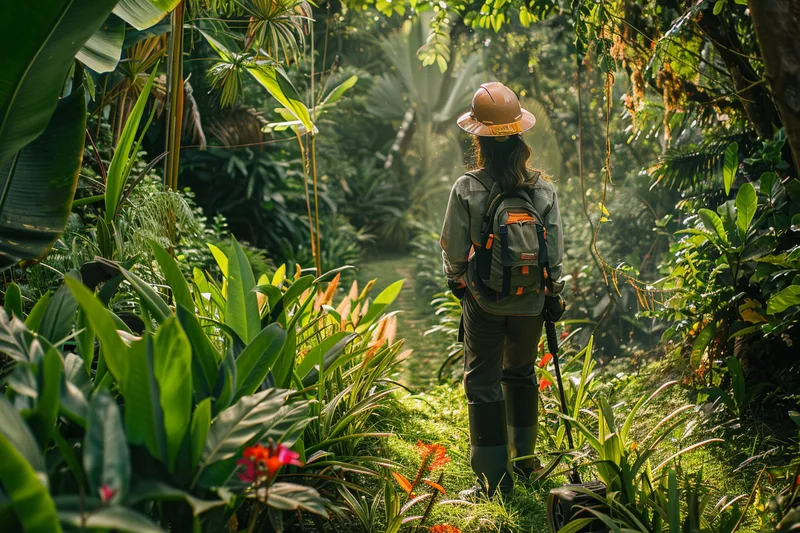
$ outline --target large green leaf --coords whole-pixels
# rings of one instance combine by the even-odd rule
[[[126,21],[138,30],[143,30],[154,25],[168,15],[180,2],[180,0],[120,0],[114,9],[114,13]]]
[[[115,15],[111,15],[85,44],[76,57],[88,67],[99,74],[113,71],[119,63],[125,35],[125,22]]]
[[[121,506],[113,505],[96,509],[89,513],[83,514],[77,511],[69,510],[58,510],[58,517],[62,522],[71,526],[78,530],[111,531],[130,533],[165,533],[165,531],[152,522],[148,517],[135,511]]]
[[[274,98],[296,118],[300,121],[307,131],[314,131],[314,127],[307,107],[301,100],[295,88],[280,68],[274,65],[261,61],[248,61],[242,62],[237,59],[239,52],[231,48],[235,45],[229,40],[225,38],[225,33],[229,31],[223,23],[217,21],[214,25],[216,31],[199,30],[212,47],[224,61],[242,63],[243,68],[255,78],[267,91]]]
[[[245,396],[233,405],[217,415],[212,422],[201,456],[202,464],[201,469],[210,464],[231,458],[266,425],[273,419],[279,415],[286,398],[287,390],[269,389],[250,396]]]
[[[296,372],[302,381],[313,370],[315,366],[319,366],[327,358],[326,355],[330,350],[335,354],[341,354],[345,348],[357,335],[351,332],[339,331],[327,337],[309,351],[303,358],[301,362],[297,365]]]
[[[14,407],[4,396],[0,395],[0,435],[4,436],[15,449],[19,450],[25,460],[32,468],[38,472],[44,472],[45,466],[43,458],[36,440],[30,430]]]
[[[796,306],[800,306],[800,285],[790,285],[769,298],[767,306],[767,313],[773,315],[785,311],[791,307]]]
[[[243,343],[250,343],[261,330],[260,316],[256,292],[252,291],[256,285],[253,273],[246,255],[237,241],[233,238],[231,253],[229,258],[227,282],[227,297],[225,313],[225,322],[240,338]]]
[[[0,189],[4,192],[0,198],[0,269],[6,268],[22,260],[39,258],[48,251],[62,233],[70,213],[83,154],[86,118],[85,90],[81,87],[60,101],[54,112],[48,110],[49,123],[45,122],[46,129],[32,142],[0,164]],[[3,90],[0,84],[0,99]],[[3,142],[0,138],[0,151]]]
[[[106,210],[105,217],[106,222],[112,221],[116,215],[125,185],[132,169],[140,143],[136,143],[136,137],[157,70],[154,68],[127,119],[107,172],[105,199],[105,206]]]
[[[45,310],[38,328],[35,331],[53,344],[63,340],[70,332],[75,321],[78,305],[70,290],[66,285],[62,285],[52,296]],[[66,275],[78,281],[80,276],[74,270]]]
[[[182,305],[188,310],[194,309],[194,305],[188,283],[174,258],[162,247],[154,241],[149,241],[151,248],[160,267],[172,292],[176,305]]]
[[[738,143],[734,142],[727,146],[724,156],[723,171],[723,177],[725,192],[726,195],[730,194],[731,187],[736,175],[738,169],[739,163]]]
[[[25,533],[60,533],[62,530],[57,517],[55,506],[46,487],[39,478],[36,471],[25,459],[22,454],[2,432],[0,433],[0,482],[13,507]]]
[[[24,317],[23,312],[21,291],[18,285],[12,282],[6,288],[4,296],[4,304],[3,306],[8,316],[10,317],[15,315],[22,320]]]
[[[125,424],[129,441],[133,444],[144,445],[152,456],[167,465],[168,461],[167,442],[164,426],[164,415],[159,395],[158,384],[155,377],[154,366],[155,353],[152,336],[148,332],[143,339],[132,344],[127,356],[129,360],[129,369],[124,376],[122,389],[125,399]]]
[[[238,385],[235,400],[243,396],[253,394],[265,379],[281,352],[286,340],[286,332],[277,324],[271,324],[265,328],[249,343],[236,360]]]
[[[749,229],[756,212],[758,203],[757,194],[755,188],[752,183],[747,182],[739,189],[736,199],[736,224],[741,242],[745,242],[747,233]]]
[[[56,425],[59,408],[64,372],[64,364],[60,353],[52,346],[47,349],[44,357],[39,364],[37,380],[38,394],[36,404],[36,408],[29,421],[32,428],[42,449],[46,449]]]
[[[377,319],[387,306],[394,302],[402,289],[405,280],[398,280],[387,287],[376,297],[374,301],[370,302],[369,308],[366,314],[360,322],[357,331],[361,333],[367,329]]]
[[[203,451],[210,426],[211,420],[211,398],[206,398],[198,403],[192,418],[191,429],[191,464],[192,468],[196,467],[200,460]]]
[[[714,211],[704,208],[699,210],[698,214],[704,226],[710,231],[714,232],[715,234],[723,244],[729,244],[729,239],[721,219]]]
[[[270,506],[285,511],[305,510],[328,518],[327,505],[327,501],[321,497],[317,490],[311,487],[290,483],[278,482],[267,488],[267,496]]]
[[[4,310],[0,310],[0,352],[17,361],[29,363],[37,363],[44,355],[44,350],[41,343],[31,332],[20,319],[15,316],[10,318]]]
[[[163,422],[166,437],[169,469],[173,471],[181,445],[190,426],[192,401],[191,347],[176,317],[172,317],[163,323],[154,339],[153,368],[159,392],[159,399],[163,414]]]
[[[113,319],[112,314],[83,284],[67,276],[64,281],[70,289],[78,303],[86,314],[87,318],[100,341],[103,351],[103,359],[109,370],[118,383],[122,382],[128,370],[128,359],[127,355],[128,349],[117,332],[117,322]]]
[[[691,368],[695,369],[699,368],[706,349],[716,334],[716,324],[712,321],[707,324],[697,336],[693,345],[690,357],[690,362]]]
[[[219,353],[204,331],[197,317],[193,312],[178,303],[176,313],[179,321],[191,345],[192,361],[192,377],[196,399],[202,399],[210,396],[216,383],[221,357]]]
[[[0,47],[3,51],[3,67],[0,71],[0,165],[5,164],[13,155],[35,139],[45,130],[55,109],[73,59],[83,45],[107,19],[118,0],[49,0],[45,2],[28,2],[22,1],[4,2],[0,19]],[[38,152],[43,165],[52,154]],[[33,199],[50,196],[39,192]],[[52,168],[59,169],[61,165],[55,164]],[[34,208],[32,215],[38,214]],[[81,147],[83,126],[81,128]]]
[[[98,495],[104,486],[116,492],[111,501],[115,502],[121,500],[127,492],[130,484],[131,468],[128,446],[119,408],[109,393],[101,388],[93,397],[90,404],[90,411],[83,449],[83,462],[87,478],[94,495]]]

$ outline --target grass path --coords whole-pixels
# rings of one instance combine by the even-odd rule
[[[403,288],[392,308],[401,312],[398,318],[398,336],[405,339],[406,347],[412,349],[414,353],[403,363],[401,381],[415,393],[399,395],[399,405],[394,418],[388,422],[394,435],[382,443],[380,454],[405,466],[402,473],[413,479],[419,460],[416,445],[418,441],[441,444],[446,446],[451,462],[445,467],[443,485],[449,494],[436,506],[425,526],[445,523],[457,526],[465,533],[503,532],[526,533],[548,532],[545,519],[545,500],[550,485],[519,487],[508,501],[496,501],[478,504],[470,504],[456,500],[458,492],[472,485],[475,478],[469,465],[469,429],[466,404],[460,384],[437,384],[437,372],[450,342],[437,336],[425,336],[425,332],[435,325],[437,319],[427,299],[418,296],[414,276],[414,258],[410,256],[372,257],[363,263],[356,274],[360,286],[372,279],[377,278],[375,294],[398,279],[406,279]],[[421,514],[424,510],[421,505],[408,514]]]

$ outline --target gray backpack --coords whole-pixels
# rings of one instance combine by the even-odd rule
[[[479,240],[473,243],[474,252],[470,256],[470,283],[486,298],[495,301],[553,287],[550,278],[546,228],[542,217],[535,207],[531,198],[534,189],[525,190],[501,191],[498,181],[473,173],[466,173],[482,183],[489,191],[486,209],[480,224]],[[539,180],[540,174],[536,173],[534,183]]]

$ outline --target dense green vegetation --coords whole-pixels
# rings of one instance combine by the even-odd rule
[[[560,530],[573,533],[592,521],[614,531],[675,532],[797,531],[800,525],[800,108],[797,102],[800,8],[798,0],[508,0],[420,2],[353,0],[315,4],[301,0],[51,0],[7,3],[0,8],[3,68],[0,74],[0,261],[3,272],[0,332],[0,530],[17,532],[104,531],[456,533],[546,531],[547,491],[564,483],[573,468],[607,486],[601,510]],[[506,82],[538,120],[526,139],[535,151],[531,163],[554,180],[564,217],[568,312],[559,325],[569,415],[559,415],[550,354],[540,345],[541,420],[538,443],[546,476],[519,484],[511,498],[474,503],[454,496],[471,484],[467,412],[461,388],[460,302],[443,287],[438,236],[448,190],[470,161],[472,146],[453,124],[482,80]],[[567,443],[564,420],[575,429],[575,448]]]

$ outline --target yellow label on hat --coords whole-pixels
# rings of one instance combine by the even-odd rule
[[[489,126],[490,134],[493,135],[510,135],[520,133],[522,132],[522,128],[519,122],[513,122],[513,123]]]

